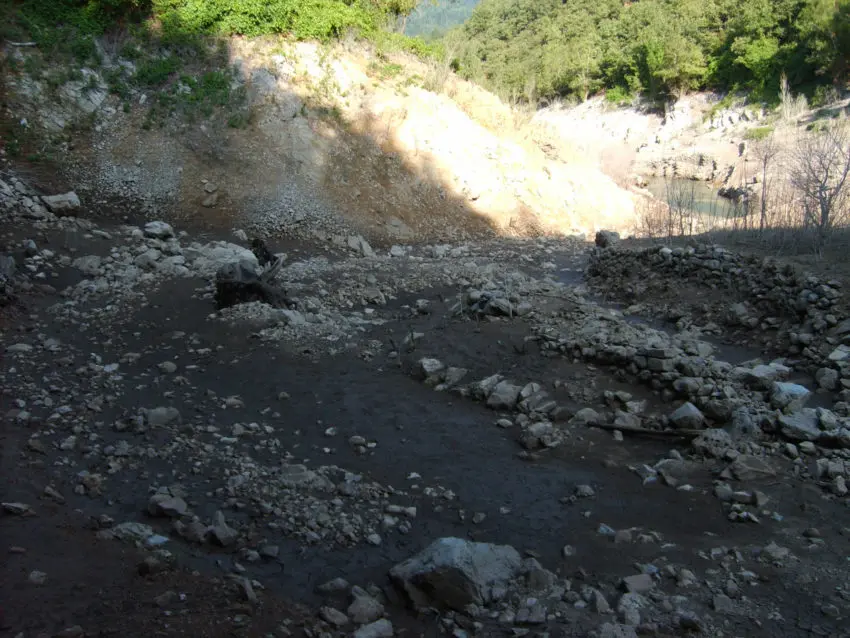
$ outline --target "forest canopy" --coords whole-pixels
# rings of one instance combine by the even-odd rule
[[[694,89],[748,90],[767,100],[775,96],[783,72],[796,89],[812,93],[846,80],[850,43],[850,0],[578,0],[482,0],[466,23],[447,36],[456,46],[462,74],[504,95],[524,98],[532,101],[559,96],[575,96],[581,99],[605,89],[615,101],[642,93],[660,100]]]

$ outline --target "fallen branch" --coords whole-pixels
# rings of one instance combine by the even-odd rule
[[[33,47],[37,46],[37,42],[15,42],[7,41],[7,42],[10,46],[21,47]]]
[[[664,438],[694,438],[703,433],[703,430],[684,429],[674,430],[655,430],[638,427],[626,427],[607,424],[594,424],[589,426],[609,431],[619,431],[625,434],[630,434],[642,436],[652,436]]]

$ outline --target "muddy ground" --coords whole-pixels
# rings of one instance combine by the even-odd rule
[[[199,277],[165,279],[137,300],[122,300],[119,312],[99,314],[109,297],[79,301],[72,319],[49,310],[84,276],[71,267],[58,270],[50,289],[32,290],[2,316],[2,348],[21,343],[37,344],[31,352],[2,354],[2,501],[28,504],[34,515],[0,515],[3,558],[0,631],[9,636],[234,636],[347,635],[351,626],[334,633],[316,614],[327,603],[346,610],[346,596],[320,594],[316,587],[339,576],[360,587],[378,586],[397,636],[466,635],[476,630],[467,623],[444,625],[445,615],[414,614],[389,584],[387,571],[437,538],[451,536],[514,546],[563,578],[601,588],[615,603],[617,583],[643,565],[675,567],[658,585],[667,597],[697,620],[675,623],[645,621],[636,629],[648,635],[777,636],[844,636],[850,603],[850,581],[847,577],[849,518],[845,499],[828,498],[817,486],[796,477],[789,459],[778,460],[776,476],[749,484],[768,495],[772,513],[755,524],[732,522],[711,489],[719,465],[707,462],[688,475],[689,491],[642,480],[633,468],[659,460],[675,449],[688,454],[689,441],[676,438],[613,437],[610,432],[584,426],[548,454],[522,454],[517,427],[496,427],[501,414],[466,397],[434,391],[415,376],[416,362],[426,356],[469,369],[470,380],[498,372],[522,381],[563,382],[551,392],[569,409],[605,408],[604,391],[627,391],[659,411],[666,409],[657,393],[625,381],[617,370],[552,356],[527,339],[533,332],[530,318],[478,319],[452,313],[452,290],[441,287],[408,290],[379,309],[387,323],[367,327],[355,337],[356,346],[331,355],[320,345],[262,340],[250,326],[209,320],[215,309]],[[227,479],[244,469],[240,454],[273,468],[284,457],[310,467],[335,466],[382,487],[379,495],[358,500],[364,512],[389,502],[418,508],[407,526],[378,530],[379,542],[312,541],[299,531],[269,528],[259,499],[227,491]],[[249,539],[226,548],[188,542],[173,532],[169,521],[146,513],[154,489],[178,483],[185,489],[191,510],[207,521],[220,509]],[[477,635],[584,636],[619,620],[618,614],[580,605],[540,626],[483,621]],[[110,240],[82,232],[69,244],[65,232],[47,229],[36,235],[26,221],[4,228],[8,245],[32,238],[43,249],[76,255],[109,254]],[[588,246],[566,241],[546,243],[547,251],[529,262],[527,244],[515,247],[516,267],[534,273],[543,259],[556,264],[556,277],[578,288]],[[167,538],[169,569],[148,574],[142,564],[151,550],[98,534],[111,522],[140,521]],[[178,446],[174,429],[113,429],[141,409],[174,405],[189,428]],[[220,458],[205,453],[236,425],[256,422],[274,427],[275,447],[244,437]],[[52,395],[75,414],[77,431],[54,427],[39,446],[31,443],[53,411],[35,398]],[[127,440],[134,451],[113,468],[96,451]],[[272,244],[293,257],[328,252],[325,244]],[[86,372],[87,365],[120,362],[120,375],[107,376]],[[774,540],[794,557],[766,561],[763,548]],[[97,489],[79,489],[84,470],[104,477]],[[547,311],[557,312],[570,302],[556,294],[544,301]],[[250,556],[244,548],[277,545],[277,555]],[[231,575],[254,580],[255,601]],[[429,300],[429,314],[409,312],[419,298]],[[413,332],[424,334],[409,347],[393,348]],[[593,496],[575,499],[576,486],[592,486]],[[613,537],[600,531],[602,525],[632,533]],[[47,337],[57,339],[59,347],[39,347]],[[176,364],[176,374],[160,369],[167,360]],[[731,350],[728,354],[748,360],[750,352]],[[680,576],[682,568],[694,573],[694,582]],[[375,445],[351,444],[356,435]],[[81,415],[93,426],[79,426]]]

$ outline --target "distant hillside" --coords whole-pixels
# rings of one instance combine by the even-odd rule
[[[405,33],[409,36],[440,37],[453,27],[461,24],[469,18],[473,10],[480,0],[423,0],[419,6],[408,18]]]

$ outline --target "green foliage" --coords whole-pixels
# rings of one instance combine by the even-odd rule
[[[180,60],[175,56],[171,55],[163,58],[155,58],[144,60],[138,67],[133,79],[138,86],[146,88],[154,88],[165,84],[170,77],[180,69]]]
[[[606,101],[612,104],[620,106],[630,104],[635,97],[627,91],[628,90],[621,86],[615,86],[605,91],[605,97]]]
[[[396,63],[371,61],[368,67],[369,73],[382,79],[391,79],[399,75],[403,71],[403,67]]]
[[[196,74],[182,73],[166,86],[159,88],[147,113],[143,128],[150,128],[154,125],[163,126],[170,116],[178,116],[191,121],[196,119],[200,116],[209,117],[218,111],[223,111],[229,126],[236,128],[244,126],[247,122],[247,114],[240,109],[245,102],[246,96],[243,88],[233,89],[232,72],[227,69]]]
[[[25,34],[36,40],[42,48],[69,47],[78,59],[91,54],[91,39],[120,24],[137,24],[152,17],[160,27],[159,38],[167,44],[196,45],[200,37],[208,35],[245,35],[290,34],[297,38],[327,40],[337,37],[352,29],[366,35],[377,32],[389,21],[408,14],[416,8],[420,0],[21,0],[16,4],[0,9],[0,18],[5,18],[2,35],[9,37]]]
[[[762,98],[775,99],[781,74],[785,72],[794,86],[812,88],[846,78],[850,56],[850,0],[643,0],[625,3],[621,0],[482,0],[459,31],[464,45],[460,57],[462,74],[503,94],[524,95],[530,100],[570,95],[582,98],[604,89],[622,88],[623,95],[641,92],[660,101],[697,88],[747,89]]]
[[[383,53],[402,52],[413,54],[422,59],[428,59],[441,58],[444,54],[444,45],[440,42],[428,42],[424,40],[381,30],[371,34],[367,37],[375,46],[379,54]]]
[[[840,95],[837,89],[833,86],[821,85],[816,88],[810,101],[812,106],[818,108],[840,100]]]
[[[768,126],[762,127],[755,127],[747,130],[744,135],[744,139],[751,141],[760,141],[769,137],[773,132],[775,128]]]
[[[216,34],[252,36],[289,33],[300,39],[328,40],[340,36],[351,28],[365,34],[376,32],[389,17],[407,14],[416,7],[417,0],[153,0],[154,13],[161,19],[164,33]]]

